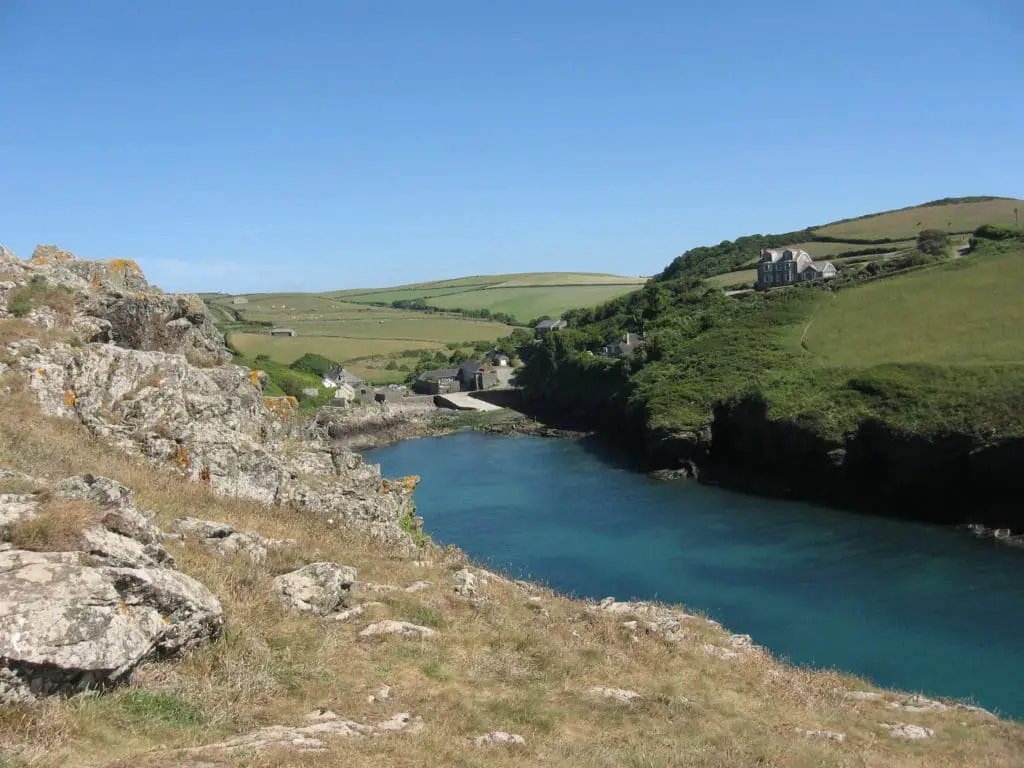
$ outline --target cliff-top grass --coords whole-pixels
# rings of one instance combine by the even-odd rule
[[[491,578],[476,602],[457,597],[451,589],[452,573],[466,564],[460,553],[428,545],[414,554],[396,552],[368,537],[293,510],[222,497],[99,443],[79,424],[41,416],[28,394],[15,388],[0,401],[0,465],[42,477],[47,485],[81,471],[112,477],[134,489],[138,507],[153,510],[162,529],[184,515],[228,522],[237,528],[298,541],[260,563],[218,556],[194,540],[168,544],[181,570],[206,584],[222,602],[228,620],[220,638],[175,661],[155,661],[140,668],[127,686],[100,694],[0,708],[0,765],[7,766],[407,766],[686,766],[889,767],[1019,766],[1024,756],[1024,729],[1014,723],[963,710],[912,712],[890,709],[880,702],[848,700],[842,692],[873,687],[844,673],[793,668],[760,652],[724,659],[707,654],[703,644],[728,645],[728,632],[698,618],[685,623],[690,638],[674,646],[660,636],[622,627],[622,620],[541,588]],[[329,740],[325,752],[238,752],[189,761],[173,750],[210,743],[271,724],[300,725],[309,711],[323,707],[351,721],[379,722],[400,711],[423,717],[421,733]],[[272,594],[271,578],[311,561],[334,561],[358,568],[358,581],[392,585],[399,590],[366,596],[383,604],[348,622],[333,622],[289,613]],[[358,631],[375,618],[404,619],[438,629],[434,639],[369,642],[357,638]],[[497,729],[522,735],[525,746],[472,747],[468,739]],[[934,729],[935,737],[914,742],[895,738],[878,724],[904,722]],[[640,692],[640,701],[627,705],[591,698],[586,692],[596,685]],[[842,732],[842,742],[797,734],[796,728]],[[417,579],[431,582],[427,589],[409,594],[401,589]],[[368,701],[385,684],[392,689],[388,701]],[[22,486],[0,484],[0,492],[27,490]]]

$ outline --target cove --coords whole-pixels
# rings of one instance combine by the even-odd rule
[[[1024,718],[1024,579],[1024,552],[973,538],[948,528],[850,513],[804,503],[766,499],[693,483],[663,483],[608,463],[580,441],[465,432],[399,443],[367,454],[388,476],[421,475],[415,498],[426,529],[438,543],[457,545],[481,563],[583,598],[658,599],[698,609],[796,664],[845,670],[893,688],[967,700],[1011,718]]]

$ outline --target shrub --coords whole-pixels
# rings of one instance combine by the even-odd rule
[[[978,238],[993,240],[1007,240],[1017,238],[1024,237],[1024,229],[1017,227],[1005,225],[991,224],[987,224],[979,227],[974,231],[973,235]]]
[[[8,310],[14,317],[19,318],[25,317],[34,309],[44,306],[48,306],[67,321],[73,314],[75,305],[72,291],[65,286],[48,286],[44,279],[37,275],[31,279],[29,283],[14,292],[8,300]]]

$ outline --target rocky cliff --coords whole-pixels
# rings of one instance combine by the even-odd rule
[[[228,363],[231,355],[198,295],[168,295],[148,283],[134,261],[85,261],[52,246],[40,246],[26,262],[0,249],[0,319],[21,319],[16,333],[9,330],[0,371],[18,373],[45,413],[81,421],[96,435],[127,453],[141,454],[223,494],[291,507],[354,524],[395,542],[407,541],[411,515],[407,484],[385,482],[377,466],[365,464],[360,456],[330,440],[325,427],[301,421],[290,399],[263,397],[261,373]]]

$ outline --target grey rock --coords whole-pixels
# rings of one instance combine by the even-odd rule
[[[268,539],[255,532],[238,532],[228,524],[189,517],[175,519],[173,525],[178,534],[185,537],[197,539],[216,550],[220,554],[227,557],[241,554],[255,562],[263,562],[271,549],[296,545],[295,539]]]
[[[470,739],[470,743],[474,746],[483,747],[498,744],[504,744],[516,746],[525,746],[526,742],[522,736],[501,731],[495,731]]]
[[[290,573],[279,576],[274,579],[275,590],[283,603],[294,610],[322,615],[327,615],[345,606],[353,582],[356,576],[356,570],[350,567],[328,562],[312,563]]]
[[[588,697],[595,699],[603,699],[626,705],[635,703],[642,699],[642,695],[635,691],[617,688],[599,687],[592,687],[587,692]]]
[[[413,593],[429,589],[433,586],[433,582],[422,580],[416,580],[404,587],[403,591],[409,593]]]
[[[478,591],[479,585],[477,576],[468,568],[463,568],[454,574],[452,578],[452,583],[454,592],[459,595],[465,597],[471,597],[476,595]]]
[[[385,620],[370,624],[358,633],[360,638],[367,638],[392,635],[396,635],[409,637],[430,638],[438,635],[437,630],[403,621]]]
[[[889,731],[890,735],[896,738],[908,740],[919,740],[931,738],[935,736],[935,731],[929,728],[913,724],[899,723],[879,723],[879,725]]]
[[[79,692],[124,681],[134,668],[148,658],[164,658],[175,655],[218,634],[224,621],[220,603],[204,586],[189,577],[168,568],[126,568],[89,564],[87,555],[77,552],[46,553],[9,550],[0,553],[0,667],[5,668],[2,701],[21,701],[27,693],[36,696]]]
[[[326,750],[330,739],[343,737],[356,738],[368,737],[386,734],[415,733],[423,729],[423,718],[406,713],[399,713],[377,724],[368,724],[342,720],[328,710],[320,710],[306,719],[314,721],[308,725],[295,727],[285,726],[269,726],[247,734],[213,744],[177,751],[178,755],[199,756],[210,753],[243,753],[251,751],[258,752],[269,749],[292,750],[307,752]]]
[[[817,738],[831,741],[842,742],[845,740],[845,734],[826,730],[812,730],[796,728],[794,732],[809,738]]]

